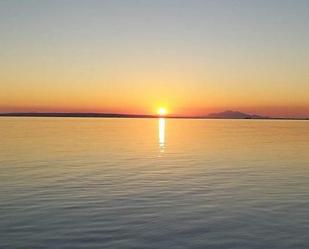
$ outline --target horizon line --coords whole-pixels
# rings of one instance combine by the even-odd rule
[[[196,116],[198,115],[163,115],[165,116],[150,114],[138,114],[116,113],[109,113],[87,112],[1,112],[0,117],[64,117],[71,118],[69,117],[76,118],[164,118],[187,119],[243,119],[248,120],[252,119],[257,120],[309,120],[309,117],[302,117],[304,118],[296,117],[269,117],[261,116],[255,117],[252,114],[251,117],[235,118],[237,117],[214,117],[208,116],[211,114]]]

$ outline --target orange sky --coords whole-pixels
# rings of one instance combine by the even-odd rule
[[[36,111],[41,112],[114,112],[121,113],[154,114],[159,106],[165,106],[171,115],[200,115],[229,109],[264,115],[275,116],[304,117],[309,115],[309,75],[308,71],[309,53],[308,15],[309,7],[308,2],[278,1],[167,1],[119,1],[90,1],[87,5],[82,1],[74,1],[73,6],[70,2],[51,1],[23,3],[12,1],[0,2],[0,11],[1,54],[0,61],[0,112]]]

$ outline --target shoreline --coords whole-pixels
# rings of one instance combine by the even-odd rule
[[[147,115],[131,114],[97,113],[0,113],[0,117],[45,117],[74,118],[156,118],[179,119],[196,119],[219,120],[296,120],[309,121],[309,118],[289,118],[281,117],[283,118],[278,117],[256,118],[219,118],[203,116],[169,116]]]

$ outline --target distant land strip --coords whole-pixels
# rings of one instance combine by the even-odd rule
[[[68,113],[48,112],[49,113],[41,112],[20,112],[16,113],[0,113],[0,116],[7,117],[68,117],[89,118],[156,118],[159,116],[153,115],[148,115],[128,114],[108,113]]]
[[[153,115],[131,114],[107,113],[69,113],[47,112],[12,112],[10,113],[0,113],[0,117],[56,117],[93,118],[158,118],[163,116],[157,115]],[[206,115],[202,116],[179,116],[167,115],[163,117],[166,118],[191,119],[246,119],[279,120],[309,120],[309,118],[278,117],[270,117],[248,114],[236,111],[225,111],[220,113],[213,113]]]

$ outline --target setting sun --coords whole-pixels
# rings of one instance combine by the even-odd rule
[[[158,110],[158,114],[161,116],[163,116],[167,114],[167,112],[166,108],[162,107],[161,106]]]

